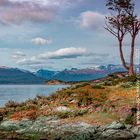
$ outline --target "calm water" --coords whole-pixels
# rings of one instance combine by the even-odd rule
[[[12,100],[17,102],[21,102],[26,100],[28,99],[32,99],[36,97],[36,95],[45,95],[45,96],[49,95],[54,92],[60,89],[68,87],[65,85],[56,85],[52,86],[42,85],[0,85],[0,106],[4,106],[4,105],[7,101]]]

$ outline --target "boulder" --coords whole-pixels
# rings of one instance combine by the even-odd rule
[[[35,121],[33,121],[26,119],[19,121],[10,121],[12,120],[2,122],[0,125],[0,130],[8,131],[11,132],[16,131],[18,136],[18,134],[22,136],[22,134],[30,135],[31,134],[36,134],[43,137],[45,139],[58,140],[56,139],[63,140],[109,140],[126,140],[135,138],[135,134],[138,134],[139,131],[138,131],[137,127],[132,129],[134,132],[129,131],[129,129],[123,129],[125,128],[124,125],[119,122],[113,122],[112,124],[98,127],[99,126],[94,126],[90,124],[84,122],[62,123],[61,119],[60,119],[56,116],[48,116],[50,117],[40,116],[42,117],[38,117]]]
[[[96,127],[93,126],[89,124],[82,122],[78,122],[76,123],[72,123],[64,124],[60,126],[53,131],[50,136],[50,139],[54,139],[69,140],[92,140],[94,135],[96,132]]]
[[[125,129],[125,125],[122,123],[115,121],[113,122],[109,125],[105,128],[107,129]]]
[[[32,126],[27,128],[25,131],[25,132],[38,133],[43,133],[41,132],[45,133],[49,133],[47,132],[52,131],[58,127],[61,123],[59,119],[57,117],[53,116],[54,117],[40,117],[34,122]]]
[[[132,130],[133,125],[127,124],[125,125],[126,129],[130,130],[131,128]]]
[[[132,131],[122,130],[109,129],[105,131],[100,135],[100,139],[109,140],[125,140],[134,139],[135,137],[134,133],[130,132]]]
[[[1,123],[0,128],[1,130],[10,131],[24,129],[32,125],[32,121],[25,119],[27,120],[16,121],[8,120],[10,121],[5,121]]]
[[[69,108],[65,106],[58,106],[60,107],[56,107],[54,110],[54,111],[61,112],[65,112],[70,111],[70,108]]]
[[[140,137],[140,126],[136,126],[131,129],[131,130],[135,135],[139,135]]]

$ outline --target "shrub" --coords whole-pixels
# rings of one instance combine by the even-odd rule
[[[137,80],[137,79],[136,75],[132,76],[128,76],[127,79],[130,83],[131,82],[135,83]]]
[[[64,111],[62,112],[58,112],[55,114],[59,117],[64,119],[65,118],[71,117],[70,116],[70,112]]]
[[[76,99],[78,99],[77,105],[80,106],[82,105],[87,106],[91,104],[92,102],[92,98],[87,95],[83,96],[80,96]]]
[[[64,101],[59,103],[64,106],[68,106],[68,102]]]
[[[134,120],[136,120],[133,118],[135,117],[129,114],[125,120],[125,122],[124,120],[125,124],[134,124]]]
[[[89,83],[83,83],[81,84],[77,84],[75,87],[75,89],[79,88],[90,85]]]
[[[109,78],[110,77],[114,79],[118,78],[119,77],[115,74],[109,74]]]
[[[76,109],[71,111],[67,111],[57,112],[56,114],[57,116],[63,119],[65,118],[69,118],[78,116],[82,116],[88,112],[88,109],[82,109],[80,110]]]
[[[106,88],[100,85],[93,85],[92,88],[95,89],[104,89]]]
[[[3,108],[0,108],[0,116],[5,116],[7,114],[7,110]]]
[[[6,108],[15,107],[17,107],[19,104],[14,101],[10,100],[11,101],[8,101],[5,105]]]
[[[104,86],[112,86],[112,82],[110,81],[105,81],[104,84]]]
[[[130,88],[135,85],[133,82],[128,82],[123,84],[120,86],[123,88]]]
[[[27,110],[25,111],[15,112],[11,115],[11,119],[14,120],[21,120],[23,118],[27,118],[32,120],[36,119],[37,116],[36,111],[37,110]]]

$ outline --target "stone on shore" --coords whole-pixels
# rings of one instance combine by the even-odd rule
[[[133,139],[135,138],[135,134],[129,129],[125,128],[124,124],[122,124],[119,122],[113,122],[112,124],[103,126],[94,126],[90,124],[84,122],[80,122],[66,123],[62,122],[61,119],[56,116],[51,116],[47,117],[43,116],[42,117],[38,117],[35,121],[33,121],[26,119],[19,121],[6,121],[2,122],[0,126],[0,130],[8,131],[9,132],[13,132],[17,133],[17,136],[25,136],[34,134],[38,135],[42,137],[43,135],[43,139],[58,140],[94,140],[126,140]],[[133,129],[136,131],[137,133],[137,129]]]
[[[107,129],[125,129],[125,125],[122,123],[115,121],[113,122],[109,125],[108,124]]]

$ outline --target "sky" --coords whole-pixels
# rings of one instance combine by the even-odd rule
[[[104,29],[105,23],[105,16],[109,15],[106,5],[106,0],[0,0],[0,66],[12,67],[16,67],[33,71],[40,69],[61,70],[67,68],[67,69],[74,68],[87,68],[94,67],[99,65],[116,64],[121,64],[117,42],[116,38],[109,33]],[[129,36],[125,39],[124,46],[125,58],[129,61],[130,40]],[[140,0],[134,0],[136,4],[136,13],[140,16],[140,9],[139,11],[140,4]],[[136,48],[139,48],[140,44],[140,35],[138,35],[136,42]]]

